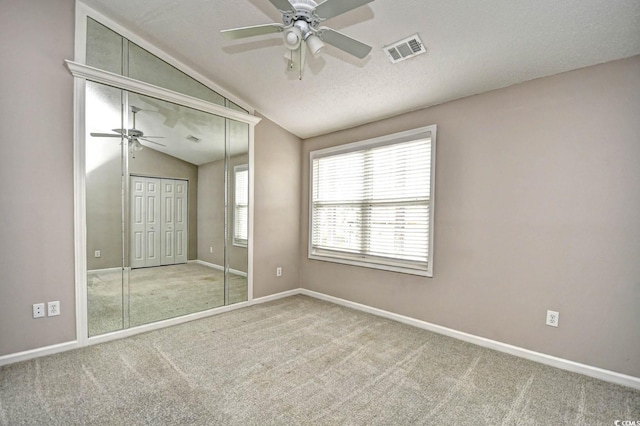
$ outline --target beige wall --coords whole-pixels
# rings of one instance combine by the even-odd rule
[[[199,166],[198,173],[200,181],[199,193],[199,213],[198,222],[199,226],[198,259],[212,264],[223,266],[225,262],[224,204],[225,196],[224,160],[219,160]],[[228,166],[230,175],[229,184],[229,200],[228,233],[230,237],[228,250],[229,268],[247,273],[248,267],[248,251],[246,247],[235,246],[232,242],[233,236],[233,167],[240,164],[248,164],[248,154],[230,157]],[[214,249],[212,254],[210,248]]]
[[[200,184],[198,190],[199,203],[198,204],[198,228],[200,233],[198,243],[197,259],[220,266],[224,265],[224,201],[225,197],[224,188],[225,171],[224,164],[224,160],[219,160],[202,165],[198,167],[198,176]],[[209,252],[212,247],[212,253]]]
[[[0,217],[3,225],[0,229],[0,355],[68,341],[75,340],[75,318],[73,201],[73,78],[64,66],[63,59],[73,59],[74,15],[74,0],[3,0],[0,15],[0,147],[0,176],[4,184],[0,188]],[[49,318],[32,319],[31,304],[55,300],[61,301],[61,316]]]
[[[86,175],[87,255],[87,269],[92,270],[118,267],[122,265],[122,237],[121,184],[121,160],[118,155]],[[198,240],[198,171],[197,166],[147,147],[141,151],[135,153],[135,158],[129,158],[130,174],[151,177],[184,179],[189,181],[188,202],[188,260],[196,259]],[[125,243],[125,266],[129,266],[129,242]],[[101,257],[97,258],[93,255],[96,249],[101,251]],[[129,223],[129,217],[125,216],[126,227]],[[129,204],[127,201],[126,210]]]
[[[254,267],[253,271],[254,297],[259,297],[300,287],[299,272],[300,212],[301,181],[300,166],[301,140],[265,118],[255,128],[254,171],[255,211],[253,240],[254,248]],[[283,267],[283,275],[277,278],[275,273],[278,266]]]
[[[103,141],[98,142],[102,149],[108,148],[115,155],[105,156],[100,166],[86,173],[85,185],[86,189],[86,235],[87,243],[86,250],[87,270],[94,270],[121,267],[123,262],[122,219],[122,168],[120,140],[115,142],[108,145]],[[92,145],[88,144],[86,151],[88,156]],[[95,250],[100,250],[100,257],[95,257]]]
[[[352,129],[304,141],[302,202],[301,283],[306,288],[532,350],[640,377],[640,119],[640,56],[520,84]],[[436,188],[434,274],[433,279],[307,260],[309,151],[432,124],[438,124]],[[546,309],[560,311],[560,327],[545,326]]]

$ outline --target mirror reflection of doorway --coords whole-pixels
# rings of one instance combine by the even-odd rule
[[[188,231],[188,181],[173,179],[136,176],[131,176],[130,224],[130,256],[131,268],[153,267],[187,263]]]

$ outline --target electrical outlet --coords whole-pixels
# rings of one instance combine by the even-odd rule
[[[52,302],[48,302],[47,306],[48,308],[48,315],[49,317],[53,316],[57,316],[60,315],[60,302],[58,301],[54,301]]]
[[[33,318],[40,318],[45,316],[45,304],[43,303],[39,303],[37,304],[33,304]]]
[[[209,247],[209,252],[212,253],[213,253],[213,247]]]
[[[556,327],[558,327],[559,323],[559,312],[548,310],[547,312],[546,321],[546,325]]]
[[[277,277],[281,277],[282,275],[282,267],[277,267],[276,270],[276,275]]]
[[[95,250],[94,255],[95,258],[100,258],[101,256],[101,250]]]

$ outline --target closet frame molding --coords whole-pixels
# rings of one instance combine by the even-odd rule
[[[76,342],[69,342],[76,347],[82,347],[122,338],[250,306],[253,302],[253,243],[254,205],[254,144],[255,126],[262,118],[211,103],[167,89],[89,66],[82,63],[85,59],[86,35],[86,18],[91,17],[117,30],[123,28],[78,2],[76,8],[75,61],[65,60],[66,66],[74,78],[74,237]],[[247,295],[247,301],[130,328],[90,337],[88,331],[86,236],[86,188],[85,140],[86,136],[85,119],[85,98],[87,81],[100,83],[124,90],[156,98],[244,123],[249,124],[249,231]],[[150,45],[126,30],[123,35],[144,47]],[[177,67],[193,77],[197,78],[186,65]],[[226,97],[225,91],[219,91],[217,87],[211,88]],[[159,49],[150,49],[155,55]],[[166,54],[161,54],[161,59],[167,58]],[[234,103],[243,104],[230,97]],[[171,60],[172,64],[176,65],[177,61]]]

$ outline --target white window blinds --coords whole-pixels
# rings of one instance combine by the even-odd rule
[[[382,143],[378,140],[370,144],[360,143],[356,150],[351,144],[342,150],[331,149],[312,153],[311,219],[310,234],[310,257],[342,259],[348,263],[365,264],[362,266],[387,265],[383,269],[399,270],[403,272],[429,271],[430,257],[432,148],[432,132],[423,132],[411,137],[393,138]]]
[[[246,246],[248,238],[248,200],[249,196],[248,177],[248,165],[239,165],[234,167],[234,228],[233,240],[234,244]]]

